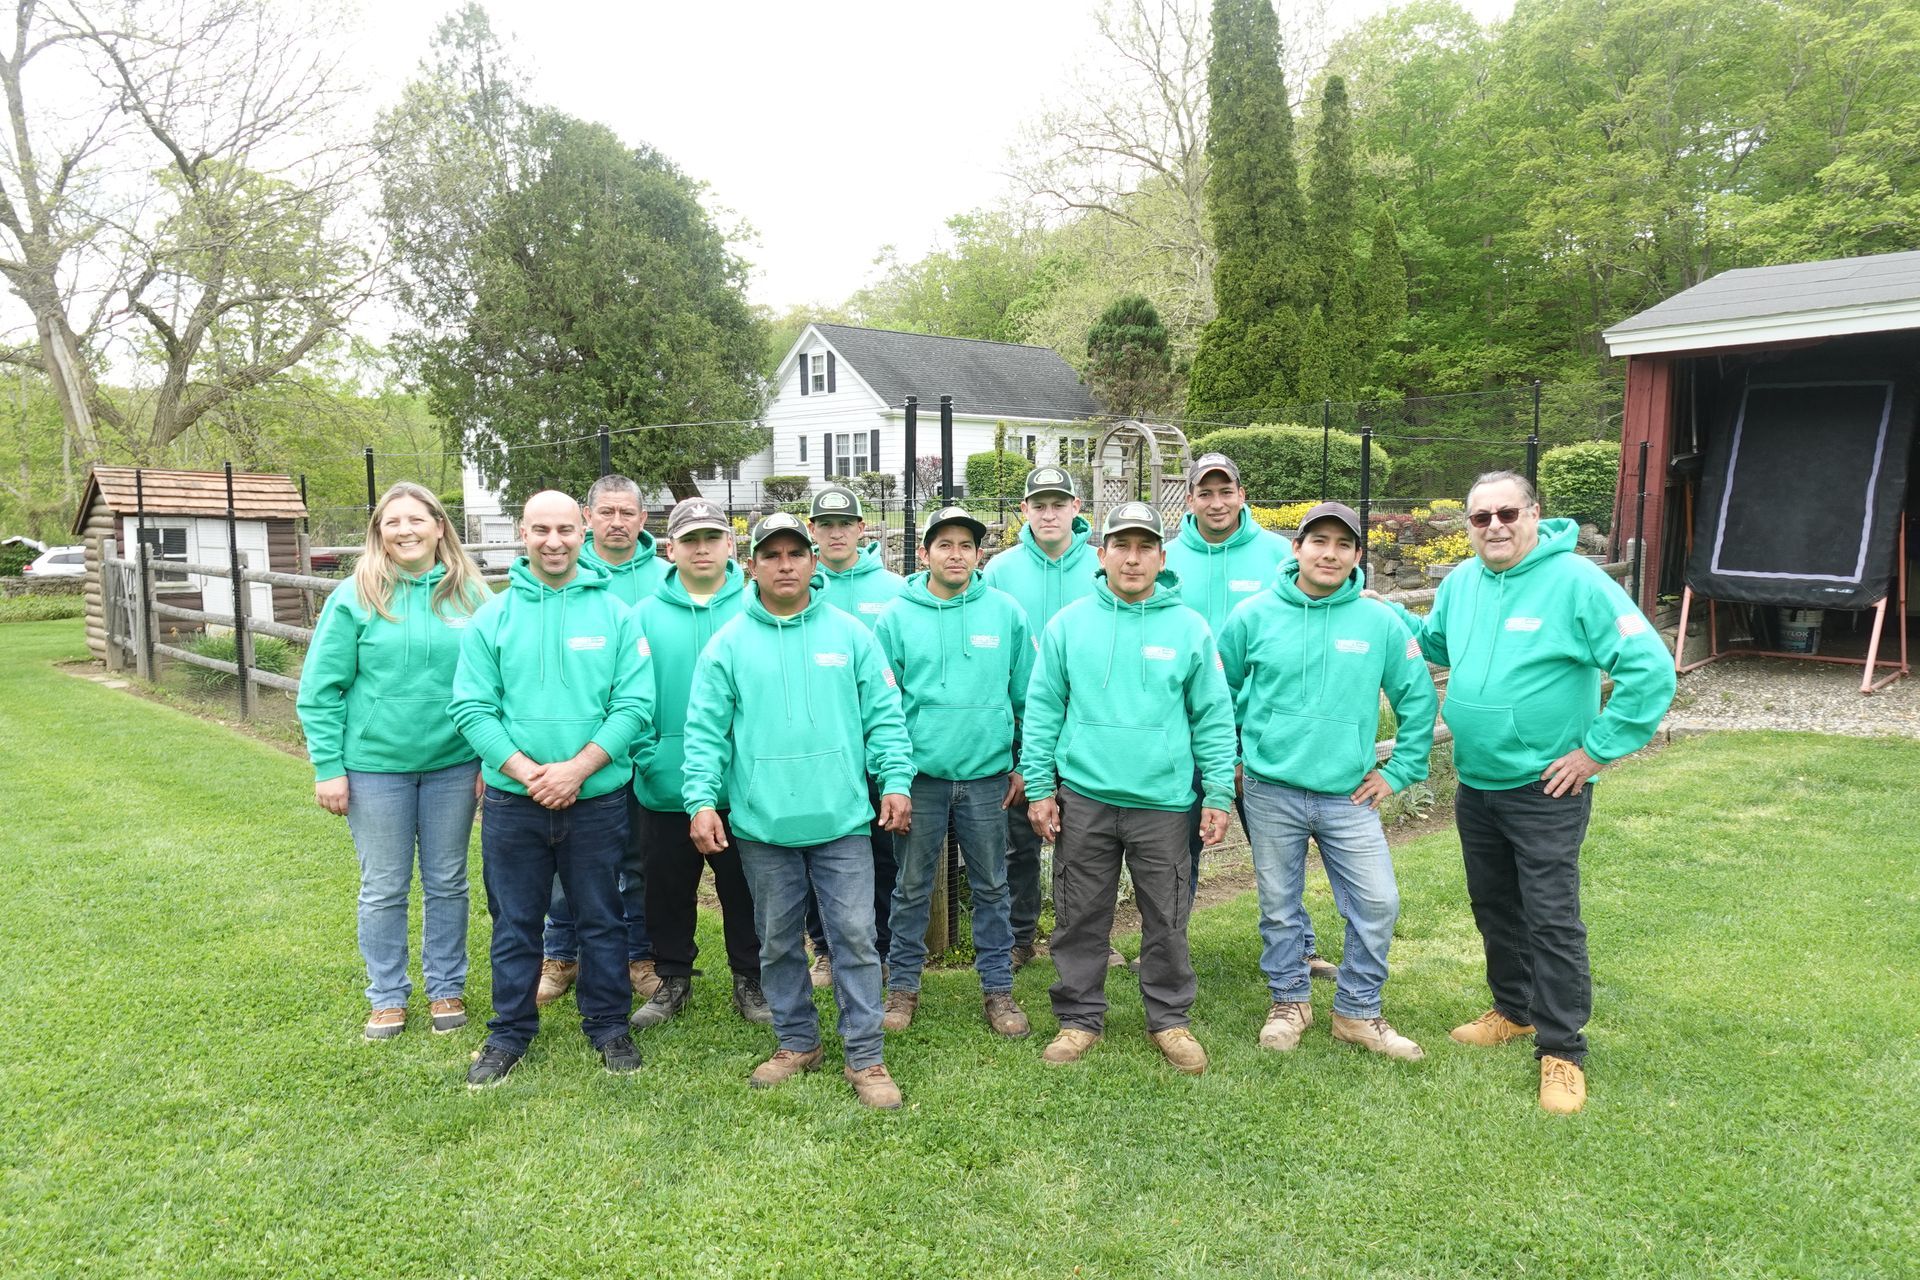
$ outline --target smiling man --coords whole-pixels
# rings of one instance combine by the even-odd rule
[[[627,837],[633,745],[649,727],[655,706],[649,647],[627,608],[610,594],[606,574],[577,562],[584,537],[578,502],[556,491],[531,496],[523,508],[521,534],[529,553],[514,563],[509,589],[481,606],[463,641],[448,714],[483,762],[482,850],[485,885],[494,928],[491,952],[494,1014],[488,1039],[468,1074],[469,1086],[496,1085],[514,1069],[537,1032],[541,921],[557,876],[577,914],[580,955],[578,1004],[583,1030],[610,1072],[625,1074],[641,1066],[625,1024],[632,1003],[618,883]]]
[[[1166,571],[1160,513],[1142,501],[1118,505],[1105,519],[1096,592],[1063,610],[1046,626],[1029,691],[1020,768],[1035,834],[1055,842],[1053,959],[1059,976],[1049,994],[1061,1029],[1042,1057],[1053,1065],[1078,1061],[1104,1033],[1108,945],[1123,863],[1131,876],[1142,925],[1139,977],[1148,1034],[1170,1064],[1187,1075],[1204,1073],[1208,1058],[1188,1028],[1196,987],[1186,935],[1191,906],[1186,828],[1196,762],[1203,781],[1202,840],[1212,846],[1225,835],[1234,787],[1233,711],[1212,634],[1199,614],[1180,603],[1177,577]]]
[[[769,1088],[821,1066],[823,1052],[801,936],[810,895],[816,899],[836,959],[832,976],[847,1078],[862,1105],[898,1109],[902,1096],[883,1063],[880,960],[875,946],[873,864],[868,832],[877,815],[868,798],[868,776],[882,779],[877,822],[890,833],[905,835],[910,827],[913,760],[895,681],[871,635],[850,616],[827,605],[812,544],[798,519],[783,512],[763,518],[752,533],[751,585],[745,611],[715,633],[696,664],[686,727],[683,797],[695,848],[709,857],[737,843],[761,939],[761,981],[778,1037],[777,1050],[751,1076],[752,1087]],[[731,799],[731,832],[718,811],[725,798]]]
[[[1469,540],[1476,554],[1444,579],[1426,619],[1403,613],[1416,627],[1426,659],[1451,669],[1442,716],[1454,735],[1454,760],[1459,779],[1455,813],[1475,921],[1483,940],[1493,1008],[1449,1033],[1459,1043],[1490,1048],[1532,1033],[1540,1066],[1540,1106],[1553,1113],[1576,1113],[1586,1102],[1585,1056],[1592,995],[1586,933],[1579,906],[1579,858],[1593,802],[1590,784],[1606,763],[1646,746],[1671,701],[1676,686],[1672,657],[1620,584],[1576,552],[1577,527],[1571,519],[1541,519],[1537,494],[1525,476],[1501,470],[1480,476],[1467,494]],[[1614,684],[1603,710],[1599,704],[1603,672]]]
[[[1437,698],[1418,644],[1391,607],[1362,597],[1364,537],[1357,513],[1331,501],[1310,509],[1273,583],[1230,614],[1220,638],[1220,654],[1235,704],[1245,771],[1244,819],[1252,846],[1260,906],[1261,960],[1272,1001],[1258,1044],[1275,1052],[1293,1050],[1312,1021],[1310,977],[1299,941],[1306,921],[1301,899],[1309,837],[1316,841],[1347,924],[1332,1021],[1332,1037],[1396,1059],[1418,1060],[1421,1047],[1392,1028],[1381,1014],[1381,994],[1399,901],[1389,849],[1377,812],[1380,801],[1427,777]],[[1374,741],[1383,691],[1395,711],[1399,726],[1392,758],[1376,767]]]

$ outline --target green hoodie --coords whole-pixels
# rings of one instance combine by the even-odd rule
[[[634,607],[655,594],[664,579],[668,565],[656,555],[657,544],[652,535],[642,530],[637,537],[634,553],[625,563],[614,565],[604,560],[595,552],[592,532],[586,533],[579,561],[581,565],[595,569],[609,578],[609,591],[627,607]]]
[[[1195,516],[1191,512],[1182,518],[1176,539],[1167,546],[1167,568],[1180,576],[1182,601],[1203,615],[1216,636],[1220,633],[1236,605],[1259,594],[1272,580],[1276,566],[1291,553],[1288,543],[1276,534],[1257,525],[1249,509],[1243,506],[1238,527],[1220,544],[1209,543],[1202,535]]]
[[[611,758],[582,785],[579,798],[593,798],[626,787],[632,775],[632,749],[654,714],[654,694],[649,646],[626,607],[611,594],[607,576],[582,562],[567,585],[552,589],[535,576],[524,555],[512,565],[509,588],[491,599],[476,614],[463,642],[449,713],[481,759],[488,784],[524,796],[525,786],[500,771],[517,749],[539,764],[570,760],[591,741]]]
[[[697,660],[685,730],[684,809],[690,816],[732,797],[731,826],[740,836],[758,842],[796,848],[809,847],[868,830],[875,815],[868,799],[867,776],[879,777],[882,793],[909,795],[915,771],[897,687],[873,637],[851,615],[826,604],[826,580],[816,572],[810,604],[793,617],[776,617],[760,603],[757,585],[750,590],[744,611],[719,629]]]
[[[1083,516],[1074,516],[1068,548],[1057,561],[1048,557],[1034,538],[1030,524],[1022,528],[1016,545],[991,557],[983,573],[986,583],[1013,596],[1021,605],[1032,628],[1037,636],[1063,607],[1092,593],[1099,560],[1092,544],[1091,526]]]
[[[905,579],[885,568],[881,557],[882,543],[874,540],[861,547],[852,566],[844,572],[836,572],[821,562],[820,571],[832,593],[833,606],[853,616],[871,631],[886,608],[903,591]]]
[[[658,813],[679,813],[684,807],[683,785],[684,732],[697,657],[722,626],[745,610],[747,582],[739,564],[728,560],[720,587],[707,604],[694,603],[681,581],[678,568],[669,569],[660,590],[633,612],[637,624],[652,646],[656,707],[654,719],[636,751],[636,791],[643,806]],[[723,783],[715,808],[729,807]]]
[[[463,631],[471,622],[470,611],[449,600],[444,616],[432,607],[432,592],[445,576],[445,566],[436,563],[422,577],[399,577],[389,603],[390,621],[362,602],[352,580],[335,589],[327,601],[304,660],[296,706],[318,782],[340,777],[348,770],[381,773],[428,772],[472,760],[475,754],[447,715]]]
[[[1314,599],[1297,586],[1298,560],[1289,554],[1269,588],[1232,611],[1218,641],[1226,679],[1234,695],[1246,773],[1261,780],[1325,794],[1351,794],[1375,766],[1380,694],[1384,689],[1399,721],[1394,754],[1379,771],[1396,793],[1427,777],[1437,701],[1434,685],[1416,639],[1390,606],[1361,597],[1364,575],[1358,567],[1332,595]]]
[[[1094,594],[1063,609],[1044,630],[1028,696],[1020,768],[1030,802],[1053,796],[1056,781],[1109,805],[1182,812],[1193,805],[1193,777],[1197,758],[1205,807],[1227,810],[1234,799],[1235,750],[1232,703],[1212,636],[1200,614],[1181,604],[1177,575],[1163,570],[1152,595],[1135,605],[1114,596],[1101,571]]]
[[[1461,781],[1482,790],[1511,789],[1539,781],[1548,765],[1577,745],[1603,764],[1639,749],[1651,739],[1675,692],[1672,655],[1622,588],[1600,568],[1576,553],[1577,524],[1559,517],[1539,522],[1539,544],[1517,564],[1496,574],[1474,557],[1444,578],[1429,616],[1411,616],[1428,660],[1451,669],[1442,716],[1455,736],[1454,762]],[[1599,708],[1601,672],[1615,681],[1604,711]]]
[[[1004,773],[1012,768],[1015,721],[1024,714],[1026,690],[1034,663],[1035,643],[1024,612],[1011,595],[988,586],[976,572],[963,592],[952,600],[939,599],[928,587],[928,571],[909,577],[904,593],[881,616],[874,635],[900,688],[917,773],[951,781],[969,781]]]

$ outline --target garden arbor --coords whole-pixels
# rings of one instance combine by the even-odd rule
[[[1090,519],[1098,531],[1108,511],[1124,502],[1142,500],[1156,506],[1169,530],[1175,526],[1186,511],[1186,474],[1191,462],[1191,450],[1184,432],[1176,425],[1127,420],[1112,425],[1098,438],[1092,456],[1091,510]]]

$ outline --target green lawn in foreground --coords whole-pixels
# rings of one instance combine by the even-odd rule
[[[1078,1069],[1044,1068],[1046,963],[1022,973],[1017,990],[1038,1025],[1027,1043],[995,1043],[979,1024],[976,982],[966,973],[931,974],[919,1026],[888,1046],[909,1109],[883,1116],[857,1109],[836,1070],[763,1095],[743,1082],[772,1039],[731,1015],[714,921],[702,923],[708,970],[685,1020],[642,1038],[648,1067],[630,1080],[601,1074],[564,1000],[514,1079],[476,1096],[460,1080],[483,1029],[432,1038],[420,1009],[399,1042],[365,1046],[352,908],[357,877],[344,825],[313,807],[305,764],[212,724],[53,671],[51,661],[85,653],[77,622],[0,626],[0,804],[7,816],[0,945],[0,1273],[12,1276],[731,1275],[1910,1276],[1920,1240],[1914,1076],[1920,1061],[1920,868],[1913,820],[1920,754],[1914,743],[1745,734],[1693,740],[1611,772],[1601,790],[1585,871],[1597,983],[1591,1106],[1571,1120],[1539,1113],[1529,1050],[1462,1050],[1444,1032],[1486,1004],[1452,836],[1433,834],[1398,850],[1404,904],[1387,1012],[1431,1054],[1415,1067],[1371,1059],[1326,1038],[1327,989],[1304,1048],[1283,1058],[1253,1048],[1263,1010],[1250,894],[1196,918],[1197,1030],[1215,1065],[1198,1081],[1173,1075],[1144,1042],[1138,995],[1117,975],[1109,1039]],[[476,856],[473,1003],[486,1013],[486,935]],[[1323,879],[1312,907],[1328,945],[1338,942]]]

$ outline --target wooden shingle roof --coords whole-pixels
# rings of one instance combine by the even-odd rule
[[[90,472],[74,519],[74,531],[78,534],[97,496],[116,514],[134,514],[142,508],[150,515],[224,517],[227,510],[226,482],[224,472],[145,469],[140,472],[137,495],[135,467],[96,466]],[[250,520],[306,517],[307,510],[294,479],[284,474],[235,473],[233,479],[235,517]]]

